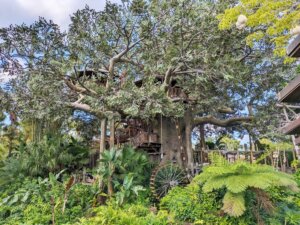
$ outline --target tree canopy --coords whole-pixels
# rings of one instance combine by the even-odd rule
[[[218,2],[206,0],[200,1],[146,1],[140,0],[124,1],[120,4],[107,3],[104,11],[95,11],[87,6],[71,15],[71,23],[67,32],[61,32],[57,25],[42,18],[30,25],[22,24],[0,29],[1,65],[13,74],[18,74],[17,78],[12,81],[13,87],[10,92],[10,108],[18,110],[19,116],[57,119],[77,110],[84,111],[100,118],[138,117],[149,120],[159,114],[166,116],[183,117],[187,112],[191,113],[193,126],[209,123],[224,127],[236,125],[242,122],[253,121],[253,116],[257,115],[258,124],[262,124],[260,120],[260,110],[277,113],[274,107],[274,95],[294,73],[286,70],[289,66],[284,66],[282,58],[269,58],[274,49],[271,42],[256,42],[255,48],[249,46],[245,40],[253,34],[252,30],[240,31],[236,29],[219,30],[217,17],[225,11],[220,24],[221,28],[229,28],[227,20],[234,21],[226,8],[234,5],[237,1],[222,1]],[[170,97],[170,87],[181,87],[186,98],[175,99]]]
[[[286,47],[291,37],[292,36],[300,33],[299,21],[300,19],[300,8],[298,0],[287,0],[283,1],[271,0],[242,0],[237,3],[239,4],[234,4],[223,13],[218,16],[220,20],[219,28],[223,30],[228,29],[234,24],[239,25],[238,17],[241,15],[245,16],[241,23],[244,23],[245,29],[249,30],[249,33],[246,39],[249,46],[253,47],[259,42],[269,42],[274,44],[274,55],[282,57],[286,57]],[[286,58],[286,62],[294,61],[290,58]]]

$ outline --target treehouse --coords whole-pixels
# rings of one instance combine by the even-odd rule
[[[176,80],[177,79],[172,79],[168,88],[167,92],[169,97],[174,101],[183,100],[183,101],[187,101],[188,100],[188,96],[187,93],[185,93]],[[162,84],[164,81],[164,77],[162,76],[157,75],[155,78],[154,83]],[[141,87],[143,84],[143,79],[137,79],[135,82],[135,84],[137,87]]]
[[[293,80],[283,89],[277,94],[277,97],[279,102],[290,103],[299,103],[300,101],[300,75]]]
[[[285,118],[285,125],[280,128],[281,132],[288,135],[292,135],[293,142],[295,146],[295,150],[299,160],[300,153],[298,147],[296,146],[300,144],[300,118],[299,113],[300,105],[299,107],[300,99],[300,75],[294,79],[284,88],[277,95],[279,103],[283,104],[279,106],[283,107],[283,110]],[[300,35],[297,35],[287,48],[287,55],[291,57],[300,57]],[[289,116],[288,111],[293,113],[293,117]]]

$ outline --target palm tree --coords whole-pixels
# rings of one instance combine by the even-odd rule
[[[276,186],[289,188],[294,191],[298,191],[297,183],[288,174],[276,171],[273,167],[265,165],[256,164],[252,164],[242,161],[238,161],[232,164],[228,163],[222,156],[216,155],[212,155],[212,164],[204,168],[203,172],[195,178],[196,182],[203,183],[203,192],[210,192],[217,189],[226,188],[226,192],[223,199],[223,211],[233,217],[239,217],[246,211],[245,200],[245,193],[250,190],[255,194],[257,202],[265,209],[269,209],[273,207],[266,191],[268,188]]]
[[[110,197],[112,196],[114,192],[113,187],[113,176],[115,173],[116,167],[118,167],[121,163],[121,157],[122,151],[114,149],[109,150],[111,151],[104,151],[101,156],[99,171],[98,171],[103,179],[107,181],[108,194]]]
[[[147,175],[146,169],[149,167],[149,161],[146,155],[141,152],[136,151],[136,150],[129,146],[125,146],[120,149],[115,149],[105,150],[101,155],[100,163],[99,167],[98,172],[104,181],[107,186],[109,196],[112,196],[114,192],[113,183],[116,184],[124,183],[125,178],[128,179],[127,175],[131,174],[132,178],[132,182],[134,186],[137,185],[143,184]]]

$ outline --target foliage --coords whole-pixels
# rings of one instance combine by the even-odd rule
[[[259,149],[264,150],[264,152],[256,161],[256,163],[258,163],[265,159],[265,158],[269,156],[275,151],[294,151],[294,148],[291,142],[289,141],[276,141],[276,142],[266,138],[263,138],[259,140],[257,144],[258,144]],[[295,167],[296,165],[293,165],[293,161],[292,163],[292,167]],[[295,164],[295,160],[294,163]]]
[[[94,196],[92,191],[92,187],[80,184],[76,184],[71,187],[65,207],[65,211],[63,211],[64,201],[64,190],[67,182],[63,182],[56,181],[60,174],[56,175],[50,174],[48,179],[28,179],[16,182],[12,185],[6,186],[0,197],[1,204],[0,205],[0,224],[9,224],[13,225],[18,224],[49,224],[52,220],[53,206],[54,209],[56,224],[71,223],[77,220],[77,218],[83,216],[86,211],[92,206]],[[51,202],[51,199],[54,199],[54,206]]]
[[[11,156],[12,152],[16,149],[19,143],[19,136],[18,134],[19,132],[16,126],[17,125],[12,124],[1,127],[1,123],[0,126],[0,151],[1,155],[0,156],[0,160],[4,160],[6,157]]]
[[[227,150],[238,150],[238,149],[240,145],[240,141],[237,140],[229,137],[230,136],[225,136],[221,138],[221,141],[220,139],[218,144],[220,145],[218,146],[220,149],[221,145],[225,145]]]
[[[101,206],[97,208],[93,211],[93,216],[89,218],[82,218],[78,224],[85,225],[94,225],[98,224],[113,225],[157,225],[178,224],[174,220],[171,214],[170,214],[165,211],[160,211],[156,214],[152,213],[148,208],[143,205],[138,204],[130,205],[126,205],[122,208],[110,202],[107,206]]]
[[[124,203],[124,199],[125,200],[131,199],[129,198],[134,195],[138,196],[139,192],[146,190],[140,185],[133,186],[133,175],[131,174],[127,174],[129,175],[126,175],[123,181],[123,184],[118,183],[115,183],[115,188],[120,190],[116,193],[116,199],[118,204],[122,205]]]
[[[297,184],[290,175],[284,173],[278,172],[272,167],[264,165],[254,164],[250,164],[243,161],[239,161],[230,165],[225,159],[220,156],[215,155],[211,166],[205,167],[202,174],[195,178],[198,182],[204,183],[203,188],[203,192],[210,192],[219,189],[226,188],[226,192],[223,201],[223,211],[232,216],[237,217],[242,216],[246,209],[245,200],[245,194],[248,189],[254,192],[258,201],[260,200],[259,197],[267,199],[267,196],[263,194],[267,188],[275,186],[291,188],[291,190],[298,191]]]
[[[278,150],[286,150],[286,151],[294,149],[293,148],[293,146],[291,142],[275,142],[271,140],[266,138],[263,138],[259,140],[260,147],[262,147],[262,149],[267,151]]]
[[[222,199],[227,191],[223,188],[209,192],[205,192],[203,189],[203,184],[199,184],[199,177],[196,177],[191,183],[185,187],[174,187],[165,197],[161,199],[160,206],[162,210],[167,210],[173,214],[177,220],[197,224],[248,224],[260,224],[264,221],[268,224],[293,224],[297,224],[297,220],[300,208],[299,194],[291,191],[291,190],[273,186],[265,190],[271,199],[260,199],[259,203],[255,192],[249,189],[244,192],[244,199],[246,207],[246,210],[244,214],[238,218],[229,216],[222,211],[223,203]],[[272,213],[268,213],[265,209],[260,209],[259,205],[269,204],[272,199],[272,203],[275,207]],[[261,215],[257,215],[258,212]],[[216,157],[215,162],[218,157]]]
[[[284,66],[281,60],[273,61],[267,56],[274,46],[267,43],[250,56],[244,38],[248,35],[233,30],[221,31],[217,29],[219,20],[215,17],[237,1],[232,0],[228,1],[160,0],[151,1],[137,0],[124,0],[121,5],[108,2],[102,12],[86,7],[72,14],[69,30],[64,34],[55,23],[42,18],[30,25],[22,24],[0,29],[1,53],[5,56],[0,63],[6,65],[12,61],[25,66],[12,84],[14,92],[7,92],[21,117],[26,118],[33,114],[38,118],[54,118],[73,113],[70,109],[87,113],[98,118],[127,117],[150,119],[158,115],[184,117],[186,111],[193,113],[189,121],[196,123],[195,117],[201,117],[204,122],[224,126],[228,125],[213,118],[229,119],[235,123],[252,120],[244,114],[246,105],[251,104],[256,109],[262,101],[265,105],[258,111],[270,109],[274,111],[273,102],[275,90],[285,82],[292,71],[287,75],[288,66]],[[173,101],[168,94],[171,82],[176,79],[176,86],[181,88],[188,97],[187,101]],[[219,113],[224,106],[231,108],[234,114]],[[81,74],[85,69],[95,71],[94,75],[90,77]],[[137,81],[141,82],[141,86],[137,86]]]
[[[148,158],[144,153],[136,151],[136,150],[129,146],[125,146],[121,149],[112,149],[104,151],[101,155],[100,164],[98,172],[106,185],[107,185],[108,193],[111,197],[115,191],[120,191],[116,195],[121,205],[125,200],[129,200],[132,195],[133,194],[137,195],[138,191],[144,190],[141,185],[146,185],[146,182],[149,182],[150,172],[150,164]]]
[[[88,155],[88,148],[83,145],[72,138],[68,140],[64,138],[56,137],[45,136],[40,142],[33,142],[28,144],[21,142],[16,150],[11,157],[3,161],[3,166],[0,168],[1,178],[5,178],[5,181],[1,180],[1,182],[7,181],[8,182],[19,176],[39,176],[46,177],[50,171],[56,173],[66,168],[73,170],[78,169],[87,163]],[[9,179],[7,178],[12,177]]]
[[[240,217],[237,219],[226,215],[221,211],[222,205],[222,196],[224,192],[223,190],[215,191],[208,193],[203,192],[202,188],[195,179],[192,183],[185,187],[175,187],[161,200],[160,205],[161,209],[167,210],[174,214],[175,218],[180,221],[189,222],[196,224],[218,224],[222,225],[237,224],[244,225],[256,224],[253,217],[247,212],[244,216]]]
[[[245,15],[247,18],[246,24],[247,28],[250,32],[247,37],[247,43],[253,48],[257,42],[264,42],[269,41],[275,44],[274,52],[275,56],[286,57],[286,47],[291,36],[290,31],[299,25],[300,15],[300,8],[298,2],[294,0],[279,1],[275,0],[266,0],[262,1],[258,0],[238,0],[237,4],[228,9],[226,9],[224,13],[219,15],[220,22],[219,27],[221,29],[228,29],[236,22],[239,15]],[[291,61],[291,59],[287,59],[286,61]]]
[[[271,224],[292,224],[298,224],[299,222],[300,208],[300,197],[299,193],[295,193],[287,189],[283,189],[279,187],[272,187],[267,190],[273,202],[275,202],[276,207],[274,211],[274,213],[272,217],[265,219]]]

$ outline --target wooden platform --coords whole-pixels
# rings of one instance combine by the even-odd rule
[[[277,94],[278,100],[280,102],[295,103],[300,102],[300,75],[293,80],[282,90]]]
[[[280,131],[284,133],[285,134],[290,134],[288,135],[295,134],[299,134],[300,132],[300,117],[296,119],[295,120],[290,122],[286,125],[284,127],[280,128]]]
[[[297,36],[296,36],[294,40],[291,42],[287,48],[287,55],[291,57],[300,57],[300,35],[299,35]]]

